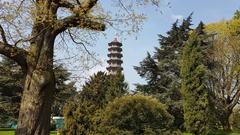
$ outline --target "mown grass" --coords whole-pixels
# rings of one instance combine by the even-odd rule
[[[216,131],[209,133],[209,135],[240,135],[240,132],[239,131],[227,132],[219,131]],[[190,133],[183,133],[183,135],[193,135]]]
[[[208,135],[240,135],[240,132],[238,131],[231,132],[229,133],[221,131],[214,131],[216,132],[212,132]],[[14,129],[4,128],[0,128],[0,135],[14,135],[15,130]],[[55,131],[51,131],[50,135],[55,135],[58,133]],[[183,133],[183,135],[193,135],[190,133]]]
[[[15,131],[14,129],[4,128],[0,128],[0,135],[14,135]],[[51,131],[50,135],[55,135],[58,133],[55,131]]]

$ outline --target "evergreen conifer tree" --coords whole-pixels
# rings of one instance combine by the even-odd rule
[[[143,85],[137,84],[137,90],[149,95],[153,95],[157,97],[160,101],[168,105],[169,107],[168,111],[176,118],[174,124],[176,128],[183,128],[183,112],[181,102],[180,83],[181,85],[180,72],[180,62],[183,46],[188,39],[191,28],[190,29],[192,19],[191,18],[192,14],[186,19],[184,19],[180,26],[177,21],[173,24],[171,30],[167,32],[167,36],[159,35],[159,39],[160,47],[156,48],[156,51],[152,57],[148,52],[147,57],[141,62],[139,67],[134,67],[135,69],[141,77],[146,79],[147,84]]]
[[[127,93],[127,85],[124,81],[124,76],[120,73],[119,73],[115,75],[107,75],[107,74],[103,72],[99,72],[97,73],[90,77],[90,78],[83,87],[82,90],[75,99],[70,101],[66,105],[64,109],[64,113],[65,127],[62,133],[64,134],[71,135],[75,133],[77,133],[83,135],[88,135],[96,130],[99,120],[94,116],[98,115],[99,111],[104,108],[107,104],[113,100],[118,97],[120,97]]]
[[[65,68],[61,65],[57,65],[59,66],[55,66],[54,70],[55,76],[56,85],[56,89],[54,97],[54,101],[51,110],[52,111],[51,114],[53,116],[63,116],[63,108],[66,102],[69,98],[73,98],[77,93],[75,85],[75,82],[70,80],[71,78],[71,73]]]
[[[23,88],[22,85],[21,79],[23,75],[21,71],[21,68],[13,61],[5,57],[2,57],[2,61],[0,63],[0,127],[4,127],[8,126],[9,123],[17,120],[18,114],[19,109],[20,105],[22,89]]]
[[[181,91],[183,98],[184,118],[185,126],[187,130],[195,135],[207,135],[209,128],[209,94],[208,90],[206,86],[207,68],[206,63],[206,49],[208,44],[206,41],[206,36],[203,30],[204,27],[202,21],[197,28],[191,34],[189,38],[184,47],[182,58],[181,69],[182,82]]]

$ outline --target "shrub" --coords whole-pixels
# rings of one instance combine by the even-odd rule
[[[120,135],[118,134],[125,135],[159,135],[159,134],[163,135],[174,134],[171,130],[172,125],[174,120],[173,116],[166,111],[167,107],[156,99],[149,96],[137,95],[131,96],[126,96],[116,99],[112,102],[108,104],[104,110],[97,115],[99,121],[100,119],[100,124],[96,127],[99,127],[95,134],[106,135]]]
[[[64,129],[62,130],[62,134],[65,135],[88,135],[93,131],[95,130],[95,127],[93,123],[94,118],[93,118],[98,111],[103,109],[106,105],[117,97],[120,97],[127,93],[127,85],[124,81],[124,76],[120,73],[116,75],[112,76],[102,72],[98,72],[98,73],[92,76],[89,81],[87,81],[85,85],[83,87],[81,92],[72,100],[67,102],[64,108]]]

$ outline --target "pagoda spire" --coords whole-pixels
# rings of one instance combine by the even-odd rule
[[[121,65],[123,62],[121,58],[122,58],[122,47],[121,49],[122,44],[123,43],[119,42],[117,38],[113,38],[115,39],[111,42],[107,44],[109,45],[108,52],[109,52],[108,54],[108,58],[109,58],[107,62],[108,62],[109,66],[108,65],[107,69],[110,74],[117,74],[117,73],[122,71],[123,69]]]

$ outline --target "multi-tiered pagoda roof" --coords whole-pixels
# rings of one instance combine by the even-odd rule
[[[108,70],[110,74],[116,74],[118,72],[123,70],[122,66],[121,65],[123,62],[121,58],[122,58],[122,47],[121,49],[122,43],[120,43],[117,39],[116,37],[113,41],[108,44],[109,45],[108,52],[109,50],[108,56],[109,58],[107,62],[108,62],[109,66],[107,67],[107,71]]]

